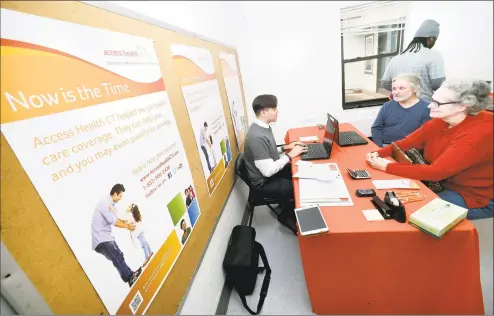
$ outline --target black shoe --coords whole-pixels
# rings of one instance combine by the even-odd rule
[[[278,221],[283,225],[288,228],[297,236],[297,228],[296,221],[295,217],[289,216],[284,215],[286,214],[282,214],[278,217]]]
[[[142,271],[142,268],[139,268],[138,270],[134,272],[129,282],[127,283],[129,283],[129,287],[133,287],[131,286],[136,282]]]

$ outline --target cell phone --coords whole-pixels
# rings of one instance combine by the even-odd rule
[[[359,197],[372,197],[376,195],[376,193],[374,189],[357,189],[356,191],[356,195]]]

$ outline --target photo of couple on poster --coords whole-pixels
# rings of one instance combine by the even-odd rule
[[[207,168],[209,172],[208,177],[210,173],[211,174],[221,160],[223,160],[225,164],[225,168],[227,167],[230,160],[231,153],[230,144],[228,137],[226,135],[223,140],[219,141],[214,138],[209,125],[207,122],[203,122],[200,128],[199,139],[200,144],[199,144],[203,154],[201,158],[206,162]]]
[[[92,235],[92,249],[96,252],[102,255],[111,262],[117,270],[122,280],[131,287],[138,278],[142,271],[142,268],[146,266],[154,253],[146,239],[142,216],[138,206],[132,202],[126,209],[125,215],[119,218],[117,215],[116,204],[121,201],[125,192],[125,187],[121,184],[115,184],[111,189],[108,195],[97,204],[92,217],[92,225],[91,229]],[[113,227],[124,229],[128,230],[133,246],[142,248],[144,259],[142,265],[136,271],[132,271],[127,264],[121,250],[112,234]]]
[[[123,282],[128,283],[130,288],[135,283],[141,274],[144,267],[148,264],[154,253],[146,238],[146,231],[143,221],[143,217],[138,205],[133,203],[129,204],[125,209],[125,212],[118,212],[115,205],[122,200],[125,192],[125,187],[118,183],[113,186],[108,195],[98,202],[94,210],[92,217],[91,229],[92,239],[92,250],[101,255],[113,264]],[[134,248],[142,248],[143,256],[142,264],[134,272],[129,266],[121,249],[112,233],[115,228],[127,230]],[[182,245],[184,245],[192,231],[189,217],[182,218],[178,227],[180,232]],[[191,184],[184,190],[185,200],[185,207],[189,208],[195,199],[196,195]]]

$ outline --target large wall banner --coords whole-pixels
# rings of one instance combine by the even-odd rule
[[[239,77],[239,72],[237,66],[235,55],[222,52],[220,52],[220,63],[222,68],[223,76],[227,94],[230,111],[233,123],[238,146],[240,148],[248,128],[247,120],[246,120],[240,82]]]
[[[3,9],[1,13],[1,130],[100,297],[110,313],[140,314],[145,312],[163,283],[190,236],[200,215],[188,162],[173,114],[152,40]]]
[[[211,51],[206,49],[178,44],[172,44],[172,51],[175,67],[180,83],[192,126],[210,196],[221,181],[232,158],[230,143],[218,84]]]

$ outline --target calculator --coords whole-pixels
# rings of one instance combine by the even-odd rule
[[[351,170],[347,168],[347,170],[351,177],[355,179],[367,179],[371,178],[370,174],[366,170],[360,169]]]

